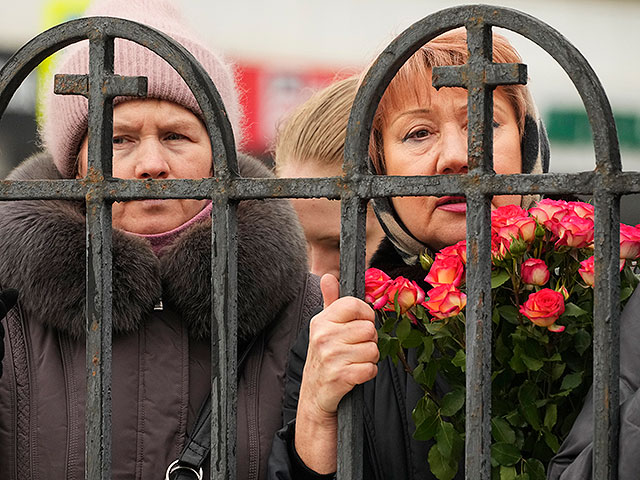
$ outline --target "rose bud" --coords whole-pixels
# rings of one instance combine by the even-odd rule
[[[541,286],[547,283],[550,277],[550,273],[547,266],[543,260],[535,258],[531,258],[522,263],[521,269],[521,276],[524,283],[528,284]]]
[[[546,288],[531,294],[527,300],[520,308],[520,313],[529,319],[535,324],[542,327],[549,327],[565,312],[565,302],[562,294],[551,289]]]
[[[594,283],[594,257],[592,256],[587,259],[579,263],[581,266],[578,271],[581,277],[585,283],[589,286],[593,287]]]
[[[401,315],[405,313],[411,308],[417,304],[421,304],[425,298],[425,292],[419,287],[415,281],[411,281],[403,277],[398,277],[389,284],[386,293],[390,305],[395,305],[396,296]]]
[[[465,308],[467,296],[452,285],[440,285],[428,291],[429,299],[422,304],[435,319],[445,319],[459,314]]]

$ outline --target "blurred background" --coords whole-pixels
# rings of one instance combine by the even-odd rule
[[[246,121],[244,149],[269,162],[274,134],[279,121],[295,106],[317,89],[337,78],[355,73],[366,67],[393,38],[413,23],[431,13],[461,3],[437,0],[330,0],[315,1],[275,0],[248,0],[237,2],[213,0],[174,0],[205,41],[222,52],[237,65],[237,77],[242,90]],[[483,2],[517,9],[536,17],[558,30],[582,52],[600,78],[614,110],[622,151],[623,169],[640,171],[640,58],[637,53],[640,43],[640,0],[539,0],[535,1],[504,0],[500,2]],[[581,100],[564,71],[539,47],[514,33],[502,31],[514,44],[529,67],[530,87],[547,126],[552,146],[552,171],[569,172],[592,170],[595,165],[591,132]],[[22,159],[39,148],[36,132],[40,78],[47,75],[52,62],[46,62],[20,88],[0,122],[0,179]],[[21,0],[10,7],[0,19],[0,66],[24,43],[45,29],[79,15],[90,2],[86,0]],[[632,224],[640,223],[640,196],[623,197],[622,221]]]

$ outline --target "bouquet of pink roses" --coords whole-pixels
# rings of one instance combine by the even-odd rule
[[[492,304],[493,336],[492,372],[492,462],[495,478],[541,480],[546,479],[545,466],[567,434],[581,407],[592,380],[592,325],[594,266],[593,258],[594,210],[591,204],[545,199],[527,211],[513,204],[492,211]],[[440,250],[433,259],[424,253],[419,260],[427,273],[425,281],[433,287],[425,293],[416,282],[402,277],[392,279],[380,270],[372,268],[366,272],[366,300],[383,315],[378,334],[381,358],[389,356],[396,362],[400,361],[426,392],[413,411],[417,440],[435,439],[427,457],[431,470],[439,480],[449,480],[455,476],[464,451],[465,401],[465,281],[466,245],[463,241]],[[622,224],[620,239],[621,303],[625,303],[638,283],[634,270],[640,253],[640,228]],[[409,362],[407,352],[412,351],[413,362]],[[447,393],[438,394],[443,383]]]

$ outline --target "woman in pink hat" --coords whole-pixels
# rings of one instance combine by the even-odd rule
[[[210,202],[200,199],[120,201],[113,204],[113,266],[112,479],[163,479],[168,466],[178,458],[190,436],[200,408],[211,390],[210,313]],[[85,208],[82,202],[59,200],[6,202],[0,205],[0,288],[13,287],[19,291],[18,307],[13,308],[15,290],[3,293],[4,355],[0,392],[0,469],[4,479],[20,480],[28,478],[64,479],[84,477],[85,401]],[[237,470],[239,479],[261,479],[265,474],[267,457],[275,430],[280,427],[284,371],[287,353],[300,328],[320,306],[319,286],[307,272],[304,235],[287,201],[242,201],[238,208],[238,403]],[[114,101],[113,150],[113,177],[134,179],[197,179],[212,175],[212,153],[209,138],[194,96],[176,72],[158,56],[138,44],[116,39],[115,74],[148,76],[148,98],[140,99],[117,97]],[[83,178],[87,172],[87,100],[80,96],[60,96],[49,93],[42,132],[45,150],[16,168],[8,177],[13,180]],[[142,22],[168,34],[190,51],[209,73],[220,94],[237,138],[240,133],[241,116],[232,67],[196,39],[169,2],[154,0],[108,0],[95,3],[87,15],[114,16]],[[66,50],[57,73],[87,73],[88,45],[85,41]],[[240,154],[240,172],[247,177],[268,177],[270,172],[257,161]]]

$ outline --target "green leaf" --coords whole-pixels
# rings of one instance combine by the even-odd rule
[[[381,360],[388,356],[390,356],[394,361],[394,363],[397,362],[397,355],[399,351],[400,345],[398,339],[394,337],[391,337],[385,334],[378,337],[378,343],[380,354]]]
[[[465,391],[461,389],[457,389],[446,394],[443,398],[441,404],[441,415],[449,417],[454,415],[461,409],[465,402]]]
[[[452,480],[456,475],[458,468],[458,463],[457,459],[447,458],[442,455],[437,445],[431,447],[428,456],[428,460],[431,472],[433,473],[438,480]]]
[[[544,438],[545,442],[549,447],[555,453],[559,450],[560,446],[559,442],[557,438],[553,433],[549,432],[544,432]]]
[[[538,409],[534,403],[530,405],[522,405],[521,408],[522,413],[526,421],[536,430],[540,430],[541,427],[539,414]]]
[[[452,364],[460,368],[462,372],[465,372],[466,364],[466,354],[464,350],[460,349],[461,350],[458,350],[456,354],[451,361]]]
[[[399,322],[396,330],[396,334],[401,343],[409,336],[411,330],[411,325],[410,321],[407,317],[403,317]]]
[[[514,444],[516,438],[515,433],[507,421],[501,418],[496,418],[491,419],[492,432],[492,436],[496,442],[500,442],[505,443]]]
[[[527,368],[525,364],[522,359],[522,357],[524,354],[522,348],[518,345],[516,345],[513,350],[513,356],[509,362],[509,366],[513,369],[514,372],[519,373],[523,373],[527,371]]]
[[[620,297],[620,301],[622,302],[628,299],[634,291],[634,287],[631,286],[621,287]]]
[[[434,342],[433,337],[429,336],[422,336],[422,340],[424,348],[418,359],[421,362],[427,362],[431,359],[434,349]]]
[[[553,403],[549,403],[546,408],[545,415],[543,423],[547,429],[552,430],[555,425],[557,421],[557,405]]]
[[[583,315],[587,315],[588,312],[584,310],[576,305],[570,302],[569,302],[565,304],[565,311],[562,316],[573,317],[578,317]]]
[[[492,311],[492,322],[497,325],[500,323],[500,316],[498,311],[495,307]]]
[[[576,333],[574,337],[574,341],[575,347],[577,352],[581,355],[590,347],[592,340],[591,336],[588,332],[583,329],[579,329]]]
[[[505,305],[498,307],[498,309],[500,316],[510,323],[515,325],[519,325],[519,314],[517,308],[511,305]]]
[[[416,429],[413,435],[415,439],[425,441],[430,440],[435,435],[439,421],[438,410],[436,404],[429,398],[425,396],[420,399],[417,404],[412,413],[412,416]]]
[[[571,390],[575,388],[580,385],[582,381],[582,377],[583,373],[581,372],[575,372],[566,376],[565,376],[562,382],[561,386],[561,390]]]
[[[394,329],[397,318],[398,317],[388,315],[383,310],[382,315],[384,319],[383,324],[379,331],[381,331],[385,333],[389,333]]]
[[[458,435],[454,428],[452,424],[446,421],[441,420],[439,425],[435,436],[438,448],[443,457],[448,458],[452,455],[455,442],[455,438],[454,437]]]
[[[500,465],[509,466],[515,465],[521,458],[521,454],[519,449],[514,445],[510,443],[500,442],[494,443],[491,447],[491,454],[492,458]]]
[[[509,273],[505,270],[499,269],[501,270],[496,270],[492,271],[491,278],[491,289],[494,289],[500,286],[510,279]]]
[[[429,362],[425,369],[425,383],[429,388],[433,388],[438,371],[438,366],[437,362]]]
[[[522,361],[529,371],[536,371],[540,370],[543,366],[544,362],[528,356],[524,354],[523,353],[520,357]]]
[[[543,464],[540,460],[531,458],[524,461],[524,469],[530,480],[545,480],[546,478],[545,468]]]
[[[566,363],[557,363],[552,366],[551,375],[552,380],[554,381],[558,379],[562,376],[564,372],[566,367]]]
[[[423,336],[421,332],[416,329],[411,328],[409,334],[402,342],[402,347],[410,349],[416,348],[423,343]]]
[[[517,476],[515,480],[530,480],[530,478],[529,474],[525,473]]]
[[[515,467],[511,466],[506,466],[502,465],[504,466],[500,466],[500,477],[499,475],[500,480],[515,480],[516,478],[517,473]]]

